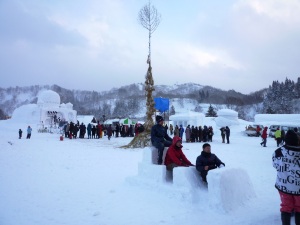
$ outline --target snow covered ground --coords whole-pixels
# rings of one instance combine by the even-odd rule
[[[209,173],[209,185],[215,185],[207,191],[201,189],[198,198],[192,199],[180,189],[172,184],[163,182],[147,181],[140,179],[138,165],[142,162],[145,149],[123,149],[119,147],[130,142],[131,138],[113,138],[109,141],[106,137],[99,139],[78,139],[59,141],[60,134],[39,133],[33,124],[19,124],[9,120],[0,122],[0,225],[131,225],[135,224],[151,225],[155,224],[172,225],[206,224],[215,225],[255,225],[259,224],[270,225],[281,224],[279,208],[279,195],[274,187],[276,172],[272,165],[271,157],[273,152],[277,147],[274,139],[268,138],[267,148],[260,147],[260,137],[247,137],[244,132],[247,122],[240,121],[240,125],[231,125],[231,144],[222,144],[218,126],[214,125],[215,134],[211,144],[212,150],[227,166]],[[203,143],[183,143],[183,150],[189,160],[195,163],[197,156],[201,153]],[[237,203],[239,199],[234,199],[234,190],[246,195],[253,190],[256,196],[237,204],[232,205],[232,201]],[[222,179],[220,184],[213,180],[221,170],[228,171],[232,176]],[[25,139],[27,125],[34,127],[31,140]],[[236,171],[244,171],[249,177],[242,179]],[[20,127],[23,131],[23,138],[18,140],[18,131]],[[213,124],[212,120],[203,122],[209,125]],[[222,190],[222,197],[216,194]],[[249,180],[251,185],[244,185]],[[218,191],[210,193],[213,189]],[[224,205],[233,206],[225,208]],[[213,204],[218,202],[223,205]]]

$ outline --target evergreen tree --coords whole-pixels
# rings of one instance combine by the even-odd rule
[[[127,116],[127,111],[126,106],[127,106],[124,100],[120,99],[122,100],[117,100],[115,104],[115,107],[112,114],[113,117],[127,117],[128,115]]]
[[[0,120],[2,120],[6,119],[7,116],[5,114],[1,108],[0,111]]]
[[[214,108],[210,103],[210,105],[206,114],[204,115],[207,117],[217,117],[217,113],[216,113]]]
[[[272,86],[269,86],[269,89],[268,89],[264,99],[263,104],[264,112],[270,114],[289,114],[293,112],[292,101],[292,100],[296,98],[297,94],[295,90],[295,83],[289,79],[287,77],[285,81],[285,82],[280,83],[277,81],[273,81]]]
[[[170,109],[170,115],[175,115],[176,111],[175,113],[175,107],[172,105]]]
[[[300,77],[298,77],[297,83],[295,85],[295,90],[294,88],[295,92],[295,98],[300,98]]]

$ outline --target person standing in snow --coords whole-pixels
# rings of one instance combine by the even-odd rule
[[[300,225],[300,184],[299,180],[300,174],[300,169],[299,165],[300,161],[300,151],[299,140],[297,135],[293,130],[288,130],[285,136],[285,145],[275,150],[272,157],[273,166],[277,171],[277,176],[276,180],[275,187],[279,192],[280,197],[281,201],[280,208],[281,215],[282,225],[291,225],[291,214],[294,210],[295,214],[295,221],[296,225]]]
[[[208,140],[206,141],[211,142],[212,142],[212,138],[214,133],[213,134],[213,129],[210,125],[208,128],[208,132],[207,137],[208,135]]]
[[[210,144],[206,143],[202,146],[203,149],[200,155],[197,157],[196,162],[196,168],[197,170],[200,174],[202,178],[203,182],[207,184],[207,177],[206,179],[209,170],[211,170],[221,166],[225,166],[225,162],[224,164],[215,154],[211,153],[211,148]]]
[[[267,140],[267,131],[268,127],[264,127],[264,129],[261,136],[263,140],[260,144],[264,147],[268,147],[266,146]]]
[[[170,133],[170,135],[173,135],[173,126],[174,125],[170,124],[170,129],[169,127]]]
[[[190,142],[191,131],[190,126],[191,125],[188,125],[185,130],[186,142]]]
[[[226,135],[225,127],[221,127],[220,130],[222,139],[222,143],[225,143],[225,133]]]
[[[176,125],[174,131],[174,136],[178,136],[179,138],[179,130],[178,125]]]
[[[280,127],[278,127],[274,134],[276,142],[277,142],[277,147],[279,147],[279,146],[282,141],[281,136],[281,132],[279,128]]]
[[[92,126],[90,122],[87,127],[88,140],[89,139],[91,139]]]
[[[179,130],[179,136],[182,140],[183,137],[184,129],[182,125],[180,125]]]
[[[27,132],[27,137],[25,138],[30,139],[31,137],[32,128],[29,126],[28,125]]]
[[[112,128],[110,123],[109,126],[107,128],[107,132],[108,140],[110,140],[112,135]]]
[[[168,148],[166,155],[164,164],[166,165],[166,169],[169,171],[172,171],[174,167],[183,166],[185,167],[192,166],[194,165],[187,159],[182,150],[182,140],[180,137],[176,136],[175,136],[172,141],[172,145]]]
[[[22,137],[22,132],[23,132],[20,128],[19,131],[19,139],[23,138]]]
[[[170,138],[166,131],[166,130],[163,125],[163,123],[164,121],[162,116],[157,115],[156,118],[156,123],[151,129],[151,139],[152,145],[158,149],[158,157],[157,162],[160,166],[162,164],[163,160],[163,152],[165,147],[167,147],[171,146],[172,142],[172,138]]]
[[[225,134],[227,142],[228,145],[230,143],[229,139],[230,135],[230,129],[227,125],[225,128]]]

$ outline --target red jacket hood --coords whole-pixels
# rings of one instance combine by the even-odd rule
[[[172,141],[172,146],[174,146],[175,147],[177,142],[179,141],[183,141],[182,140],[179,136],[174,136],[173,140]],[[181,147],[183,147],[182,144]]]

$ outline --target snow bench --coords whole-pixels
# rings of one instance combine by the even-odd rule
[[[202,181],[202,179],[199,173],[194,166],[188,167],[177,167],[173,169],[173,178],[170,171],[167,171],[165,165],[159,165],[155,164],[157,161],[157,149],[153,147],[147,147],[143,149],[143,157],[142,162],[139,163],[138,168],[138,177],[155,185],[162,184],[169,184],[172,189],[176,188],[181,195],[186,199],[189,199],[193,201],[200,201],[206,198],[211,206],[213,206],[219,210],[228,211],[235,209],[239,206],[245,204],[250,199],[256,196],[252,183],[247,173],[244,169],[236,168],[219,168],[209,171],[208,176],[207,174],[208,188]],[[165,156],[166,149],[165,148],[164,154]]]
[[[138,168],[138,173],[139,175],[157,182],[166,182],[173,183],[174,186],[183,187],[189,185],[192,187],[203,187],[202,182],[200,177],[195,167],[177,167],[173,169],[173,180],[172,177],[172,173],[166,170],[166,165],[157,165],[157,158],[158,152],[155,147],[147,147],[149,148],[144,148],[143,153],[143,160],[139,163]],[[163,158],[164,160],[167,149],[165,147]]]

